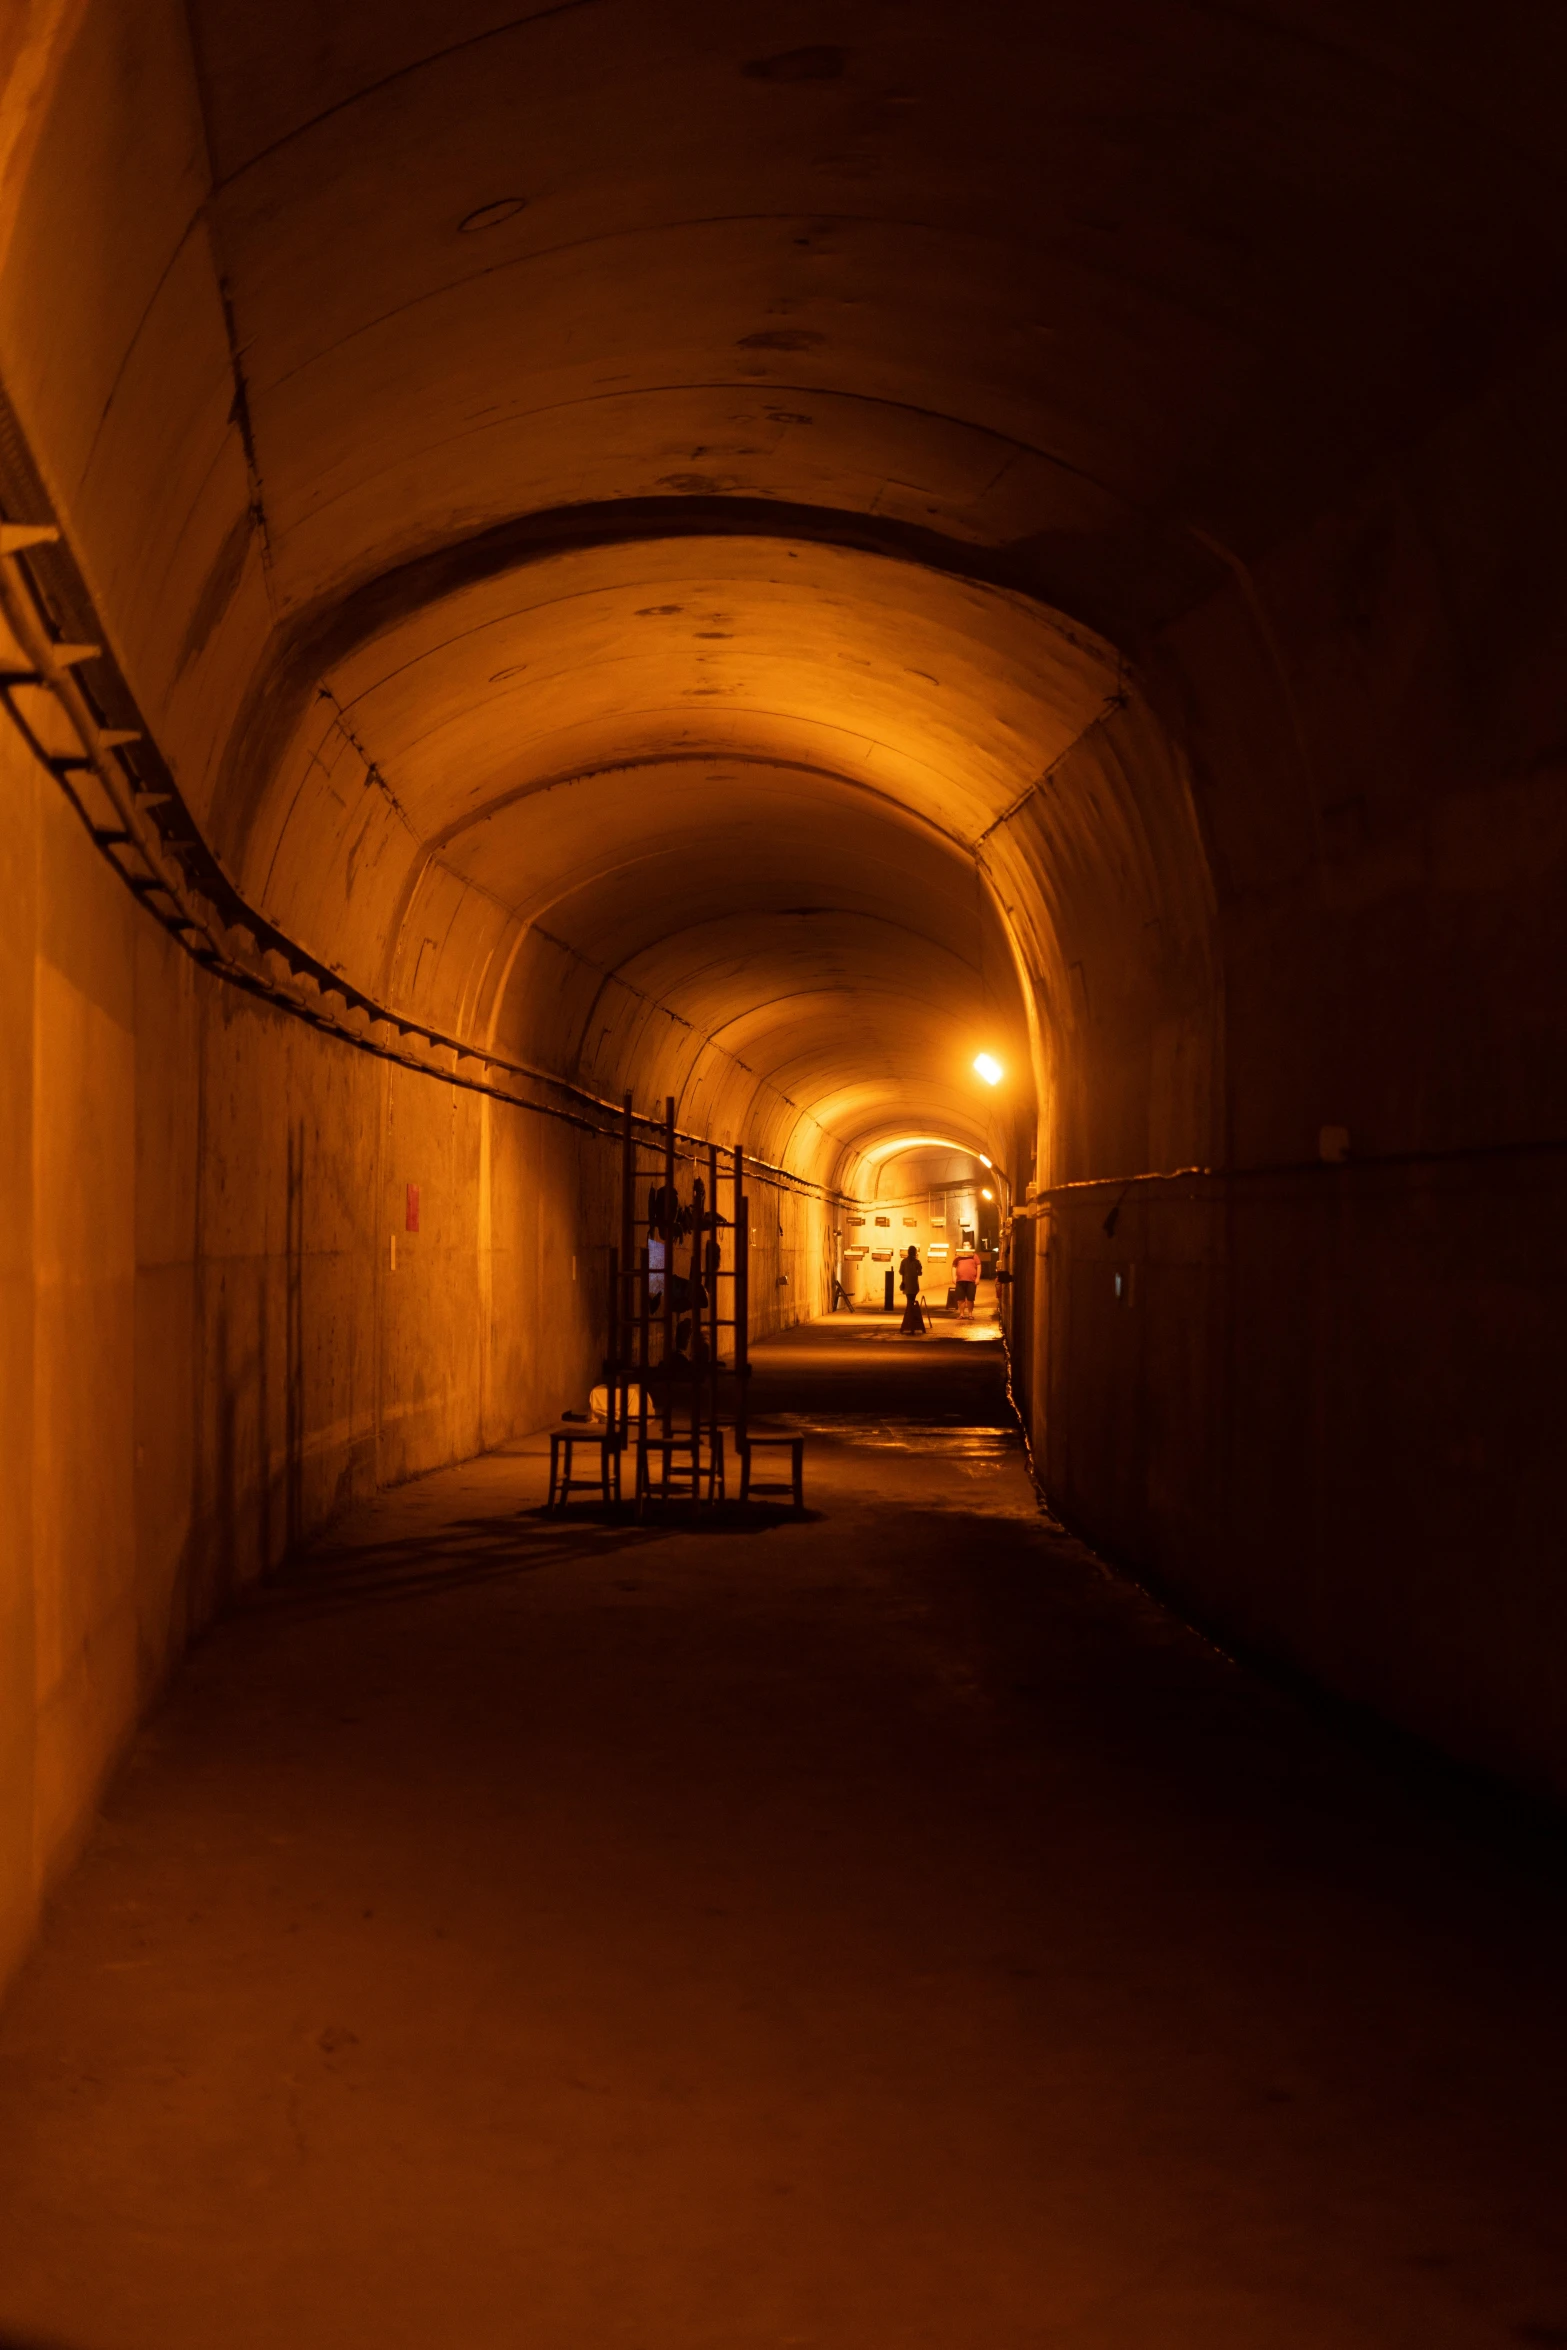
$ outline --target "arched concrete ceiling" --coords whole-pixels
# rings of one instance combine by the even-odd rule
[[[270,918],[359,982],[599,1083],[669,1090],[770,1134],[812,1120],[829,1158],[908,1131],[1003,1142],[1021,1102],[980,1101],[953,1062],[993,1031],[1022,1068],[1021,959],[1057,1017],[1071,1012],[1066,923],[1125,930],[1127,956],[1197,970],[1208,877],[1182,774],[1137,688],[1150,637],[1556,314],[1567,261],[1549,73],[1500,26],[1477,57],[1464,16],[1391,0],[1062,0],[963,12],[934,0],[638,5],[635,0],[272,0],[84,0],[10,241],[1,325],[116,644],[215,849]],[[1000,828],[1108,708],[1126,707],[1130,753],[1068,780],[1015,838]],[[107,182],[83,186],[82,156],[111,158]]]
[[[1005,1177],[999,1183],[994,1170],[976,1153],[943,1144],[914,1142],[898,1147],[888,1148],[884,1142],[866,1162],[862,1187],[870,1198],[883,1201],[914,1200],[944,1187],[963,1184],[978,1193],[987,1185],[997,1195],[1005,1191]]]
[[[729,1128],[756,1116],[802,1115],[795,1142],[847,1154],[862,1133],[916,1097],[983,1131],[992,1106],[971,1065],[977,1051],[998,1046],[1026,1070],[1026,1042],[1004,939],[971,870],[944,845],[852,803],[831,810],[843,829],[824,844],[822,827],[743,802],[675,848],[627,863],[552,908],[547,936],[558,957],[571,956],[590,985],[542,987],[538,960],[522,959],[501,1009],[500,1035],[528,1060],[553,1053],[570,1074],[610,1092],[644,1085],[650,1020],[627,1017],[632,1005],[648,1008],[662,1068],[688,1125]]]
[[[1370,423],[1396,369],[1401,403],[1411,321],[1470,289],[1499,316],[1559,239],[1518,237],[1520,182],[1548,183],[1527,155],[1528,109],[1426,11],[1161,0],[966,11],[941,5],[643,6],[620,0],[525,8],[466,0],[340,0],[333,9],[196,0],[192,10],[224,258],[267,509],[274,595],[300,606],[484,522],[566,504],[669,492],[749,493],[902,516],[985,541],[1106,528],[1118,513],[1244,534],[1253,500],[1277,498],[1283,448],[1299,495],[1305,455]],[[1448,377],[1465,357],[1451,346],[1430,354]]]
[[[323,670],[290,746],[260,770],[236,767],[233,802],[221,811],[231,848],[256,884],[271,886],[287,825],[309,829],[319,780],[371,762],[394,796],[410,834],[456,864],[481,860],[489,885],[516,905],[549,903],[550,873],[572,872],[616,793],[643,811],[635,823],[679,822],[680,776],[655,776],[652,763],[714,754],[797,774],[793,787],[809,795],[813,777],[833,778],[914,816],[968,846],[1101,709],[1116,680],[1115,653],[1086,630],[1019,596],[881,557],[779,538],[618,544],[559,556],[423,603]],[[520,867],[507,839],[528,841]]]
[[[562,553],[415,606],[326,669],[283,756],[253,776],[257,795],[236,851],[247,884],[273,918],[352,970],[381,955],[383,984],[395,989],[427,946],[470,1003],[468,941],[482,938],[496,1030],[524,1055],[563,1069],[608,1084],[610,1059],[591,1027],[626,995],[658,1004],[733,1059],[721,1032],[744,1028],[757,1081],[793,1099],[841,1076],[845,1054],[875,1070],[867,1115],[911,1082],[946,1087],[983,1044],[1020,1031],[1011,959],[970,853],[974,841],[1089,724],[1117,683],[1115,655],[1088,632],[1014,593],[856,550],[777,539],[675,539]],[[531,928],[619,987],[583,1000],[546,984],[516,935]],[[492,953],[493,923],[462,918],[479,898],[511,927],[507,951]],[[803,1029],[806,1008],[832,1046],[825,1075]],[[638,1022],[632,1058],[623,1082],[645,1078],[646,1034]],[[758,1042],[789,1002],[789,1041]],[[967,1043],[926,1041],[933,1021]]]

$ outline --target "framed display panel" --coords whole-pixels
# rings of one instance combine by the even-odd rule
[[[876,1249],[871,1252],[873,1262],[891,1262],[893,1251],[889,1249]]]

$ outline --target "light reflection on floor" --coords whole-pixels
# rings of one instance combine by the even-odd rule
[[[833,1315],[826,1326],[860,1341],[920,1344],[942,1343],[1000,1345],[1004,1339],[999,1317],[994,1309],[981,1309],[971,1322],[962,1322],[944,1309],[927,1310],[927,1331],[919,1338],[904,1334],[900,1327],[901,1307],[889,1312],[886,1308],[850,1310]]]
[[[767,1419],[767,1428],[826,1438],[841,1444],[883,1450],[897,1450],[953,1460],[989,1461],[999,1459],[1019,1446],[1021,1438],[1017,1427],[941,1425],[922,1421],[863,1421],[844,1417],[820,1418],[801,1414],[771,1413]]]

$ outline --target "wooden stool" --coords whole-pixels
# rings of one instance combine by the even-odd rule
[[[751,1433],[736,1439],[741,1469],[740,1499],[743,1503],[753,1494],[789,1493],[795,1510],[804,1510],[803,1469],[804,1436],[797,1435]],[[753,1476],[753,1454],[758,1451],[783,1451],[786,1447],[790,1454],[790,1473],[786,1479],[761,1480]]]
[[[707,1499],[709,1504],[726,1499],[725,1466],[725,1437],[722,1428],[712,1430],[712,1440],[707,1471]]]
[[[664,1502],[688,1501],[694,1504],[700,1499],[701,1465],[699,1440],[688,1433],[665,1436],[650,1431],[637,1437],[637,1501],[639,1509],[648,1499]],[[656,1483],[652,1473],[652,1461],[656,1455],[660,1473]]]
[[[638,1461],[637,1488],[639,1503],[644,1499],[699,1502],[705,1476],[708,1502],[725,1498],[725,1444],[722,1430],[717,1431],[704,1468],[702,1434],[673,1433],[667,1438],[649,1431],[645,1437],[637,1437]],[[657,1454],[661,1473],[656,1483],[652,1477],[649,1457]]]
[[[605,1508],[620,1500],[620,1441],[617,1431],[601,1423],[565,1423],[550,1431],[550,1467],[546,1509],[564,1508],[571,1492],[596,1490]],[[578,1476],[574,1473],[574,1448],[584,1445],[596,1446],[600,1454],[598,1475]]]

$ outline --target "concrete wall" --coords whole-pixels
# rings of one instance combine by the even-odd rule
[[[611,1157],[589,1136],[349,1049],[203,975],[107,870],[55,786],[1,729],[0,1072],[7,1114],[0,1121],[0,1573],[0,1977],[26,1942],[41,1898],[74,1849],[106,1770],[191,1632],[350,1495],[463,1456],[546,1420],[585,1390],[596,1358],[602,1282],[578,1225],[607,1230]],[[408,1183],[420,1185],[420,1232],[405,1231]]]
[[[755,1340],[780,1332],[827,1309],[831,1296],[832,1245],[829,1234],[841,1219],[814,1195],[776,1188],[754,1177],[748,1186],[752,1240],[750,1274],[750,1336]]]
[[[1153,1575],[1223,1636],[1278,1659],[1455,1752],[1547,1792],[1567,1791],[1567,1599],[1560,1540],[1561,1327],[1567,1292],[1561,1200],[1566,1152],[1497,1160],[1331,1167],[1143,1188],[1126,1197],[1112,1235],[1103,1229],[1118,1192],[1097,1187],[1057,1202],[1048,1220],[1024,1228],[1032,1250],[1034,1415],[1048,1487],[1057,1509],[1110,1555]]]
[[[1154,1079],[1162,1004],[1201,1048],[1201,970],[1189,947],[1171,956],[1167,918],[1137,938],[1138,885],[1120,915],[1076,926],[1074,997],[1053,1029],[1060,1083],[1040,1144],[1040,1166],[1057,1182],[1103,1178],[1020,1231],[1014,1329],[1038,1456],[1056,1507],[1110,1552],[1165,1581],[1211,1624],[1455,1751],[1538,1787],[1567,1795],[1567,1613],[1558,1455],[1567,1406],[1563,1232],[1567,1219],[1567,588],[1557,554],[1567,522],[1557,423],[1567,391],[1567,347],[1558,342],[1515,370],[1150,648],[1213,880],[1211,1050],[1188,1049],[1172,1112]],[[1217,1182],[1123,1187],[1110,1179],[1197,1163],[1225,1170]],[[1349,1163],[1317,1165],[1322,1127],[1348,1129]]]

